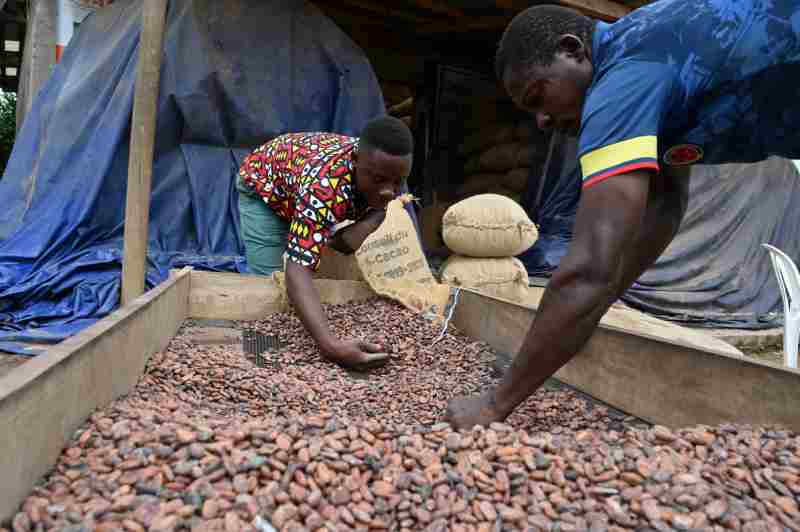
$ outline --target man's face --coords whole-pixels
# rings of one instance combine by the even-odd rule
[[[388,204],[400,194],[401,188],[410,173],[412,165],[412,155],[398,156],[391,155],[379,150],[360,150],[355,159],[356,185],[359,192],[365,196],[368,204],[371,208],[385,209]]]
[[[578,37],[568,35],[563,37],[564,46],[556,55],[553,63],[547,66],[535,65],[522,72],[514,72],[509,68],[504,77],[504,85],[511,98],[517,106],[532,115],[536,120],[538,127],[543,130],[558,129],[574,135],[579,131],[585,94],[591,82],[592,76],[592,68],[586,48]]]

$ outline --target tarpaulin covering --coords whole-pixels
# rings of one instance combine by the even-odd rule
[[[166,279],[169,269],[189,265],[208,270],[246,271],[238,222],[237,198],[233,178],[245,154],[266,140],[287,131],[333,131],[356,136],[368,119],[386,112],[377,79],[363,52],[314,6],[302,0],[184,0],[170,3],[165,35],[150,214],[147,287]],[[0,350],[30,352],[13,342],[56,342],[97,321],[118,305],[130,131],[141,19],[141,1],[120,0],[85,19],[47,83],[43,86],[19,134],[0,186]]]
[[[622,299],[630,305],[665,318],[712,327],[729,327],[753,329],[781,326],[783,310],[780,293],[768,253],[761,245],[766,242],[782,249],[797,263],[800,258],[800,176],[791,160],[773,158],[758,164],[693,167],[688,209],[678,235],[653,267],[646,272]]]
[[[697,326],[728,328],[758,329],[781,326],[782,300],[769,256],[761,243],[771,243],[800,263],[800,175],[791,160],[774,158],[760,163],[693,167],[687,213],[676,237],[654,266],[644,273],[621,299],[629,305],[660,317]],[[580,193],[581,179],[572,139],[567,139],[558,145],[545,180],[540,206],[537,210],[529,199],[536,193],[539,175],[532,175],[527,194],[529,216],[540,225],[540,239],[533,248],[520,257],[532,276],[548,277],[557,266],[568,248]]]

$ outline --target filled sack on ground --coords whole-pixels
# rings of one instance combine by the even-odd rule
[[[442,267],[441,276],[442,282],[456,287],[470,288],[485,294],[512,301],[521,303],[526,301],[529,281],[527,272],[523,264],[517,259],[513,257],[499,258],[475,258],[453,255],[446,260]]]
[[[500,182],[504,187],[509,189],[513,192],[518,193],[523,191],[527,188],[530,172],[530,168],[515,168],[504,175]]]
[[[465,182],[456,189],[456,196],[460,198],[464,198],[472,195],[488,193],[492,187],[496,186],[504,179],[504,174],[492,173],[479,173],[470,175],[465,178]]]
[[[465,137],[463,142],[459,147],[459,153],[462,155],[469,155],[486,149],[495,145],[508,143],[512,140],[514,133],[514,129],[513,125],[507,124],[493,124],[479,130]]]
[[[541,163],[545,155],[543,147],[538,145],[530,144],[522,144],[517,153],[516,165],[520,167],[531,167]]]
[[[520,144],[511,142],[513,143],[500,144],[490,147],[480,155],[479,162],[479,170],[489,172],[505,172],[514,168],[517,166],[517,161]]]
[[[494,194],[481,194],[463,200],[451,206],[444,214],[442,224],[444,241],[448,248],[456,254],[473,257],[513,257],[529,249],[537,240],[538,232],[536,227],[519,204],[510,198]]]

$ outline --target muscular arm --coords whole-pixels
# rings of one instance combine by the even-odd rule
[[[625,256],[632,253],[636,237],[644,221],[647,208],[650,173],[642,171],[617,176],[597,184],[583,191],[574,229],[574,236],[569,251],[549,283],[533,324],[512,367],[494,393],[494,409],[504,418],[580,350],[588,340],[602,317],[621,291],[623,282],[629,282],[624,270]]]
[[[335,250],[344,254],[352,254],[359,248],[367,237],[378,228],[385,218],[386,212],[382,210],[374,210],[362,219],[336,232],[330,241],[330,246]]]
[[[312,274],[309,269],[293,261],[287,261],[286,272],[287,293],[301,321],[312,337],[323,352],[329,353],[335,350],[336,338],[329,329],[327,318],[321,304],[319,295],[313,283]]]
[[[319,347],[323,356],[329,360],[344,367],[359,370],[365,370],[385,364],[389,358],[382,345],[358,339],[340,339],[333,334],[328,325],[328,321],[312,278],[311,270],[292,261],[288,261],[286,268],[287,293],[301,321]]]
[[[337,346],[337,339],[331,332],[317,291],[313,283],[312,273],[307,268],[292,261],[288,261],[286,271],[287,293],[303,324],[320,347],[322,351],[329,354],[335,351]],[[359,248],[365,239],[381,224],[385,217],[385,211],[377,210],[370,213],[359,221],[344,228],[336,233],[330,242],[331,247],[342,253],[350,254]]]

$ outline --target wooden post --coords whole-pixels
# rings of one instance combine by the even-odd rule
[[[123,306],[144,293],[148,236],[149,213],[156,119],[167,0],[143,0],[142,28],[139,47],[139,60],[132,120],[130,153],[125,218],[121,302]]]

